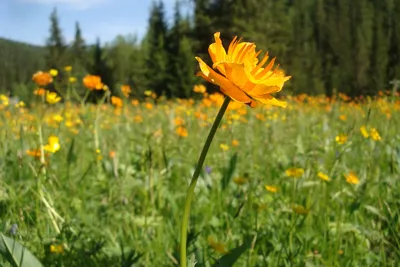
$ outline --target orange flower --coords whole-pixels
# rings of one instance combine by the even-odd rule
[[[122,85],[121,87],[121,91],[126,98],[128,98],[132,90],[131,89],[129,85]]]
[[[90,90],[103,90],[104,86],[105,85],[101,82],[101,78],[99,76],[93,75],[87,75],[83,78],[83,82],[84,86]]]
[[[47,72],[45,72],[39,71],[33,75],[32,80],[39,86],[46,86],[54,81],[51,75]]]
[[[46,92],[46,90],[42,88],[39,88],[35,90],[34,93],[36,95],[40,96],[44,96]]]
[[[179,126],[176,130],[177,135],[181,137],[186,137],[188,136],[188,132],[186,128],[182,126]]]
[[[123,102],[121,98],[114,96],[112,96],[111,99],[111,103],[118,108],[121,108],[123,106]]]
[[[201,70],[197,75],[202,77],[207,81],[218,85],[223,93],[236,101],[248,104],[252,107],[255,107],[257,102],[284,107],[286,107],[286,102],[281,102],[270,95],[280,91],[286,81],[290,79],[290,76],[285,76],[283,72],[277,68],[272,69],[275,62],[275,58],[270,61],[268,65],[264,66],[269,58],[268,52],[259,63],[258,57],[261,51],[255,52],[256,46],[254,43],[242,42],[235,37],[230,44],[227,52],[223,47],[219,32],[214,34],[215,42],[210,45],[208,50],[213,63],[212,68],[207,65],[201,58],[196,57]],[[212,69],[218,69],[218,73]]]

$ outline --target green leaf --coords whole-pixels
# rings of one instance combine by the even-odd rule
[[[17,267],[44,267],[40,262],[32,253],[19,243],[13,239],[6,236],[0,233],[0,253],[12,266]]]
[[[235,153],[230,159],[229,165],[227,169],[226,168],[221,181],[221,187],[223,191],[227,186],[232,179],[234,172],[236,168],[237,158],[237,153]]]
[[[250,247],[248,242],[246,242],[240,246],[235,248],[231,250],[226,254],[219,258],[216,262],[212,267],[230,267],[234,265],[234,264],[244,252],[246,252],[249,247]]]

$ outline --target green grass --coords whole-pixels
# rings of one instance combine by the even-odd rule
[[[386,98],[372,100],[363,104],[345,103],[339,99],[329,104],[324,97],[314,98],[308,97],[304,100],[290,99],[288,108],[249,108],[244,106],[228,110],[216,135],[205,163],[210,172],[204,171],[199,179],[191,211],[188,254],[194,256],[198,266],[235,266],[396,266],[400,258],[400,189],[399,183],[400,165],[399,102],[393,104]],[[12,224],[18,224],[18,231],[14,237],[31,251],[47,266],[132,266],[175,266],[179,261],[179,234],[185,194],[199,154],[218,108],[216,104],[206,107],[207,102],[159,102],[148,110],[142,102],[138,107],[126,102],[123,111],[118,114],[110,104],[98,109],[92,106],[66,108],[62,103],[45,107],[41,105],[27,109],[1,106],[0,115],[0,226],[5,235],[13,237],[9,230]],[[26,154],[26,150],[40,147],[39,124],[45,143],[50,135],[59,136],[61,149],[46,158],[46,165],[41,164],[39,159]],[[377,129],[383,140],[377,141],[362,136],[359,129],[363,125]],[[177,116],[183,118],[188,132],[188,137],[178,137],[174,120]],[[304,168],[304,174],[298,178],[288,177],[284,172],[291,167]],[[347,183],[344,175],[354,171],[360,181],[357,185]],[[334,138],[341,133],[348,135],[347,143],[339,145]],[[59,244],[64,246],[64,253],[52,253],[49,246]],[[59,113],[63,118],[62,122],[48,122],[47,117]],[[327,182],[317,178],[320,170],[332,179]],[[264,185],[277,186],[277,193],[267,191]],[[234,183],[237,177],[245,178],[245,184]],[[220,144],[229,145],[229,150],[222,150]],[[200,113],[208,116],[205,120],[198,118]],[[232,140],[238,140],[239,146],[232,146]],[[69,122],[81,121],[71,128]],[[346,120],[339,119],[339,115],[346,115]],[[232,253],[219,253],[223,249]]]

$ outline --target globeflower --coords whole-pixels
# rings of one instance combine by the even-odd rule
[[[47,144],[42,148],[46,151],[53,153],[57,152],[60,149],[59,138],[53,135],[48,138],[48,144]]]
[[[61,97],[56,94],[58,93],[54,92],[49,92],[49,90],[46,94],[46,101],[50,104],[54,104],[59,102],[60,100],[61,102]]]
[[[51,75],[47,72],[38,71],[32,76],[32,80],[39,86],[46,86],[54,81]]]
[[[273,69],[275,57],[266,65],[269,58],[268,53],[259,62],[258,57],[261,51],[256,52],[256,44],[248,42],[242,42],[235,37],[229,45],[228,51],[223,47],[219,32],[214,34],[215,42],[210,45],[208,50],[213,63],[212,68],[207,65],[201,58],[196,57],[201,71],[197,74],[207,81],[218,85],[223,93],[236,101],[247,104],[252,107],[256,106],[258,102],[277,106],[286,107],[287,103],[275,99],[271,94],[281,91],[284,83],[292,77],[285,76],[283,72],[277,68]],[[214,69],[219,70],[218,74]]]
[[[95,75],[87,75],[83,78],[83,82],[84,86],[90,90],[103,90],[104,85],[102,82],[100,77]]]

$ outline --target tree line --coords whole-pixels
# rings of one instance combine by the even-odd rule
[[[42,48],[34,48],[27,45],[14,47],[0,40],[0,55],[5,55],[5,59],[0,66],[0,89],[16,93],[19,84],[28,82],[31,74],[39,68],[47,69],[51,68],[60,69],[67,65],[71,65],[78,78],[88,73],[101,76],[104,83],[116,94],[120,85],[128,83],[139,96],[146,90],[152,90],[158,95],[184,98],[193,96],[192,87],[202,81],[194,76],[198,67],[193,57],[197,55],[209,62],[207,51],[209,45],[213,40],[213,33],[219,31],[226,47],[235,35],[242,37],[247,41],[256,42],[257,48],[268,51],[270,55],[277,57],[277,61],[285,72],[293,77],[288,83],[284,93],[332,94],[336,92],[343,92],[353,96],[367,94],[374,94],[381,90],[389,89],[391,80],[400,79],[400,0],[201,0],[185,0],[194,9],[188,14],[182,14],[182,0],[176,0],[172,23],[167,23],[163,1],[154,1],[149,15],[147,32],[141,41],[133,35],[127,36],[118,35],[112,42],[103,44],[98,39],[95,45],[87,45],[77,21],[75,31],[75,38],[71,44],[65,43],[55,9],[50,17],[50,33],[46,46]],[[20,51],[25,51],[29,56],[22,57]],[[208,84],[208,90],[217,90]]]

